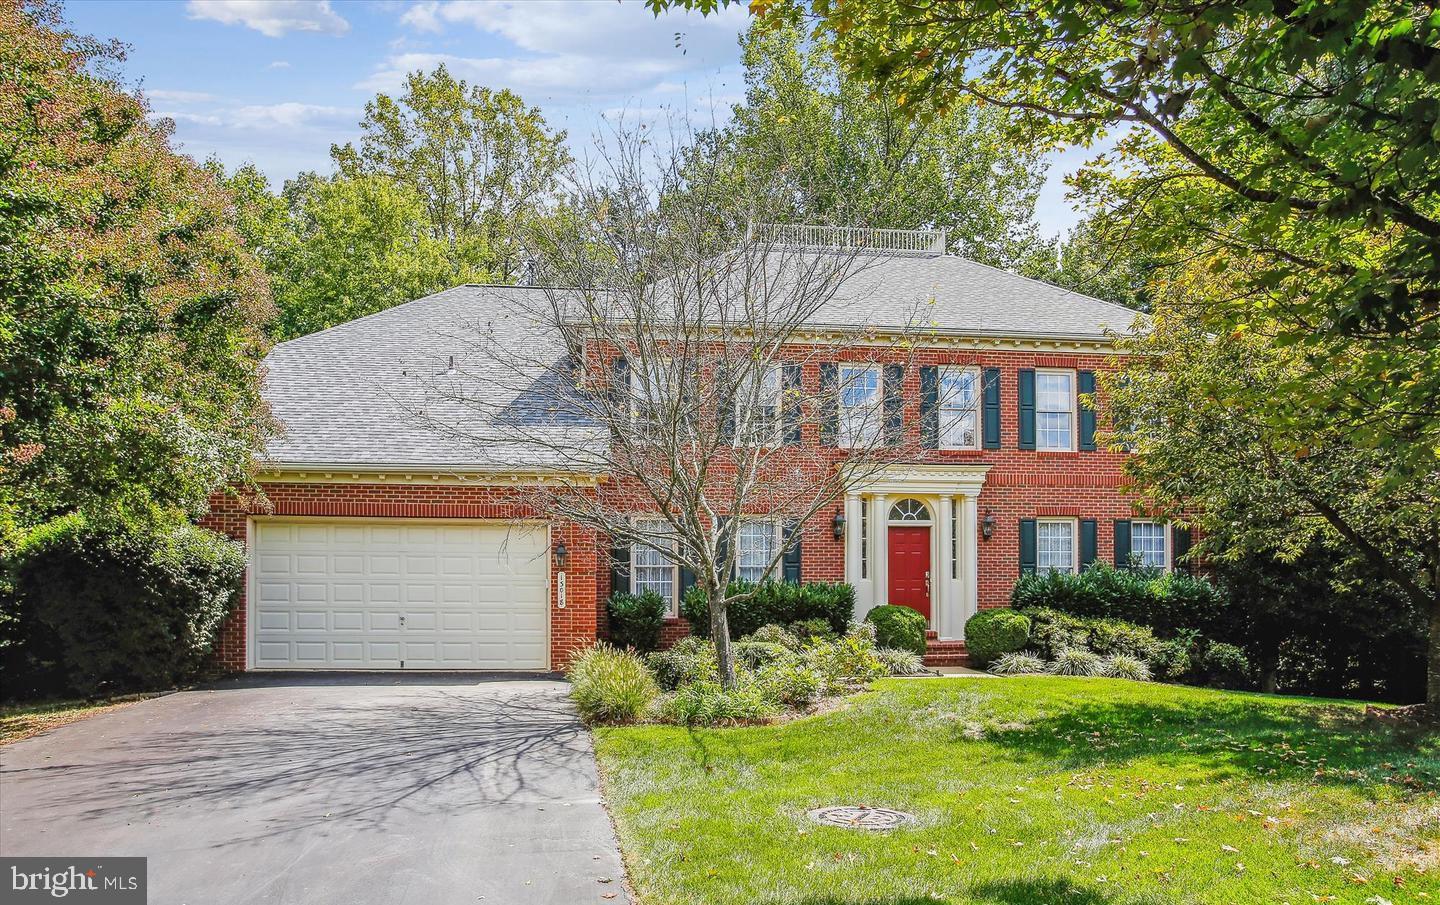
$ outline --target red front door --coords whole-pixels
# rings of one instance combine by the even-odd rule
[[[911,607],[929,619],[931,614],[929,579],[931,558],[930,527],[894,526],[888,528],[888,575],[889,591],[887,603]]]

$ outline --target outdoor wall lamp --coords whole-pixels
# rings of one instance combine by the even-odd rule
[[[990,539],[994,531],[996,520],[992,511],[987,510],[982,521],[982,534],[985,539]]]
[[[565,543],[562,541],[555,545],[553,552],[556,563],[558,568],[564,569],[567,563],[569,550]]]
[[[833,534],[835,539],[840,539],[844,537],[846,520],[842,510],[837,510],[832,521]]]

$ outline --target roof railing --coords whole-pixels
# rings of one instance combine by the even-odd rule
[[[747,228],[747,241],[812,248],[853,250],[869,253],[914,256],[936,256],[945,254],[947,245],[947,233],[945,229],[911,230],[773,223],[757,224],[751,223]]]

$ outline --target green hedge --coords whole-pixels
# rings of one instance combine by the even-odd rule
[[[612,595],[607,604],[610,640],[619,648],[631,648],[642,653],[653,651],[658,647],[666,611],[665,599],[653,590],[637,595],[625,593]]]
[[[98,525],[72,514],[30,532],[11,557],[12,614],[31,669],[48,672],[58,686],[46,690],[88,694],[104,691],[166,688],[193,675],[212,651],[220,626],[240,592],[246,559],[241,545],[181,520]]]
[[[1022,650],[1029,643],[1031,627],[1029,618],[1011,609],[1001,608],[980,611],[968,619],[965,626],[966,649],[972,662],[982,668],[1001,655]]]
[[[729,632],[732,638],[740,638],[770,624],[786,625],[814,619],[823,619],[834,633],[843,633],[854,614],[854,590],[849,584],[817,582],[802,583],[768,582],[757,585],[744,582],[733,582],[727,590],[727,595],[749,594],[741,599],[732,599],[727,611]],[[708,600],[700,586],[691,586],[681,600],[681,614],[690,623],[692,631],[703,638],[710,634]]]
[[[926,650],[926,618],[910,607],[891,605],[883,605],[872,608],[865,617],[866,621],[875,625],[878,645],[882,648],[904,650],[923,656]]]
[[[1055,572],[1023,575],[1012,588],[1011,605],[1017,609],[1050,608],[1085,617],[1117,619],[1151,627],[1157,634],[1168,637],[1181,630],[1192,629],[1208,635],[1226,635],[1234,615],[1223,593],[1208,580],[1179,573],[1157,575],[1141,570],[1116,569],[1102,562],[1079,573]]]

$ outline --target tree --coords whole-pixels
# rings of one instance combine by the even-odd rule
[[[1440,465],[1404,484],[1393,483],[1388,452],[1356,443],[1347,423],[1309,405],[1315,375],[1302,350],[1277,344],[1262,327],[1216,334],[1203,316],[1206,299],[1227,294],[1227,280],[1202,268],[1188,282],[1164,290],[1194,304],[1188,307],[1162,295],[1149,333],[1121,343],[1137,360],[1117,376],[1101,379],[1114,424],[1111,442],[1136,453],[1126,464],[1142,493],[1141,505],[1199,526],[1202,538],[1194,553],[1222,563],[1222,572],[1238,575],[1258,557],[1293,563],[1317,556],[1337,558],[1339,571],[1371,576],[1387,588],[1350,598],[1360,603],[1402,596],[1428,623],[1427,701],[1440,704]],[[1366,363],[1359,357],[1335,360],[1329,380],[1353,384]],[[1291,593],[1301,586],[1293,568]]]
[[[1359,357],[1364,387],[1310,380],[1310,404],[1346,419],[1359,444],[1386,449],[1391,471],[1411,478],[1431,470],[1440,445],[1440,232],[1440,23],[1431,4],[1412,2],[1165,2],[1097,3],[1074,0],[832,3],[827,0],[764,0],[751,6],[770,23],[812,22],[848,70],[872,79],[917,111],[972,98],[1015,113],[1013,140],[1042,144],[1083,143],[1128,126],[1116,155],[1102,158],[1076,181],[1167,259],[1196,261],[1233,273],[1232,294],[1213,306],[1229,326],[1267,320],[1281,342],[1300,346],[1318,378],[1337,356]],[[648,0],[656,11],[674,5],[713,11],[728,0]]]
[[[838,326],[815,332],[813,317],[833,301],[866,258],[854,250],[817,251],[778,241],[770,230],[717,232],[715,223],[742,221],[753,199],[736,191],[725,170],[647,153],[648,140],[623,132],[615,137],[603,178],[580,172],[571,188],[571,216],[547,220],[531,246],[561,289],[515,291],[505,309],[490,308],[439,377],[421,378],[426,403],[415,411],[425,425],[465,440],[482,460],[535,462],[549,477],[527,490],[529,504],[558,520],[589,527],[619,548],[658,551],[692,577],[709,602],[710,627],[723,680],[734,683],[727,610],[755,591],[730,584],[740,552],[741,518],[761,513],[790,525],[763,564],[763,576],[773,576],[805,533],[828,528],[826,513],[880,466],[915,453],[898,427],[899,385],[894,376],[913,344],[902,325],[886,337],[893,345],[887,377],[839,369],[836,351],[876,337],[861,329]],[[488,325],[502,318],[518,318],[531,341],[515,344],[512,331],[492,333]],[[835,407],[840,393],[871,401],[843,419]],[[583,478],[603,474],[598,485]]]
[[[1032,215],[1045,168],[1038,152],[1006,143],[999,114],[970,104],[919,118],[907,114],[889,92],[875,89],[837,68],[829,43],[805,46],[794,28],[766,29],[756,26],[741,41],[747,88],[745,103],[734,105],[729,125],[699,134],[691,153],[723,167],[726,177],[767,209],[750,213],[756,219],[779,222],[947,230],[951,250],[991,265],[1024,271],[1046,266],[1054,250],[1038,238]]]
[[[266,348],[261,326],[271,315],[265,275],[236,230],[230,197],[209,173],[170,147],[170,124],[148,122],[145,103],[94,72],[122,57],[120,49],[66,31],[55,6],[0,3],[0,322],[0,519],[8,530],[25,529],[71,511],[106,514],[180,508],[195,513],[214,489],[244,478],[271,425],[260,397],[260,365]]]
[[[448,243],[431,235],[423,201],[414,190],[385,176],[320,177],[307,173],[287,184],[283,199],[270,194],[262,176],[243,167],[229,180],[241,198],[241,223],[271,275],[278,316],[270,331],[279,341],[328,328],[482,276],[456,264],[448,253]]]
[[[360,146],[332,146],[331,154],[342,177],[383,176],[415,192],[424,204],[432,237],[447,242],[454,269],[468,268],[486,273],[493,281],[510,282],[520,276],[523,264],[517,247],[521,231],[553,198],[559,173],[570,158],[564,147],[565,132],[551,132],[537,107],[527,107],[519,96],[507,90],[494,91],[453,77],[442,63],[433,73],[413,72],[406,79],[405,91],[398,100],[382,93],[367,104]]]

